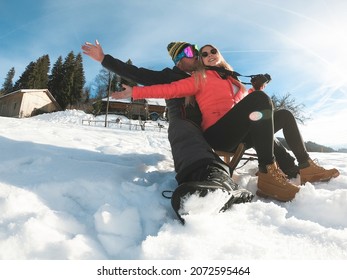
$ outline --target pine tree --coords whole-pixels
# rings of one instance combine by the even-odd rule
[[[74,53],[71,51],[67,56],[63,62],[61,55],[57,60],[52,69],[52,73],[49,78],[49,85],[48,87],[52,94],[63,109],[65,109],[69,106],[76,105],[81,101],[83,94],[83,89],[85,82],[85,78],[83,66],[82,56],[80,53],[75,57]]]
[[[36,63],[34,62],[30,62],[27,66],[25,70],[19,78],[14,85],[14,91],[22,89],[26,89],[30,88],[29,85],[30,76],[31,74],[34,70]]]
[[[48,55],[45,55],[41,57],[35,62],[30,62],[14,86],[14,90],[27,89],[44,89],[48,87],[48,74],[50,66],[50,60]]]
[[[3,84],[2,88],[0,92],[0,96],[6,94],[7,94],[13,91],[13,87],[14,87],[13,83],[13,79],[15,74],[15,69],[16,68],[12,67],[7,74],[7,75]]]
[[[74,78],[74,71],[75,57],[73,51],[71,51],[67,56],[63,64],[63,81],[61,91],[61,102],[60,104],[63,109],[65,109],[71,104],[73,88]]]
[[[49,77],[48,88],[50,92],[51,92],[53,96],[62,108],[64,107],[62,106],[63,102],[62,94],[63,82],[64,73],[63,66],[63,61],[62,56],[59,56],[57,60],[53,66],[51,74]]]
[[[45,55],[41,57],[36,61],[33,71],[30,73],[29,78],[29,83],[28,88],[33,89],[44,89],[48,88],[48,75],[50,67],[50,60],[48,55]]]
[[[76,57],[74,63],[74,71],[72,88],[70,101],[70,105],[74,105],[78,103],[81,100],[83,92],[83,88],[85,83],[85,78],[83,66],[83,61],[81,53],[79,53]]]

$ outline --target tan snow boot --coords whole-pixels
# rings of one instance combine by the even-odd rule
[[[322,167],[317,164],[317,161],[313,161],[313,160],[309,158],[308,161],[309,166],[305,168],[299,169],[301,182],[302,185],[308,182],[312,183],[317,182],[321,182],[328,181],[332,178],[338,177],[340,175],[339,171],[335,168],[331,169],[326,169]]]
[[[294,198],[296,194],[300,189],[299,187],[293,184],[289,181],[284,173],[278,168],[277,163],[274,163],[266,166],[267,172],[268,173],[258,172],[258,189],[256,193],[258,196],[275,199],[279,201],[286,202],[290,201]]]

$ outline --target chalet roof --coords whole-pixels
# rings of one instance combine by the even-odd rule
[[[161,106],[165,107],[166,105],[166,103],[164,99],[160,99],[148,98],[149,99],[145,99],[148,104],[151,105]],[[126,99],[115,99],[111,97],[109,98],[109,102],[130,103],[132,103],[130,98]],[[107,101],[107,98],[103,98],[102,101]]]
[[[165,99],[159,99],[149,98],[151,99],[146,99],[147,103],[150,105],[165,106],[166,106],[166,104]]]
[[[126,103],[132,103],[130,98],[124,99],[115,99],[111,97],[109,98],[109,102],[113,102]],[[104,98],[101,100],[106,102],[107,101],[107,97],[105,98]]]

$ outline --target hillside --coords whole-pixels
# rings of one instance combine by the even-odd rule
[[[161,260],[326,260],[347,260],[347,221],[345,215],[347,211],[347,162],[343,153],[312,153],[322,165],[329,167],[334,166],[340,170],[341,175],[329,182],[312,185],[307,183],[292,202],[282,203],[257,197],[251,203],[234,206],[225,213],[215,213],[211,197],[195,199],[192,204],[199,212],[193,211],[186,219],[185,227],[178,222],[168,199],[162,197],[162,191],[175,189],[176,184],[170,148],[165,130],[135,130],[126,125],[110,128],[81,125],[82,119],[94,120],[93,116],[77,111],[67,111],[47,114],[28,119],[0,118],[1,171],[0,176],[0,258],[5,260],[34,259],[44,260],[61,259],[80,260],[84,259]],[[256,180],[257,162],[250,162],[235,172],[234,179],[240,186],[256,193]]]
[[[346,153],[347,151],[347,149],[345,148],[341,148],[337,150],[330,147],[325,146],[311,141],[304,142],[308,152],[317,152],[330,153],[337,152],[342,153]],[[290,150],[287,143],[284,138],[280,138],[279,136],[278,140],[289,150]]]

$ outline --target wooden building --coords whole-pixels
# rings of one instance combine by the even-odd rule
[[[23,89],[5,95],[0,97],[0,116],[21,118],[28,117],[44,113],[48,113],[57,111],[62,110],[60,106],[56,101],[48,89]]]
[[[109,98],[108,112],[111,113],[124,115],[131,119],[137,119],[142,118],[140,119],[146,120],[150,118],[151,113],[156,113],[160,116],[163,116],[164,112],[165,112],[166,106],[165,100],[161,99],[143,99],[139,100],[125,99],[117,99]],[[99,113],[103,115],[106,111],[107,101],[107,97],[102,100],[102,105]]]

